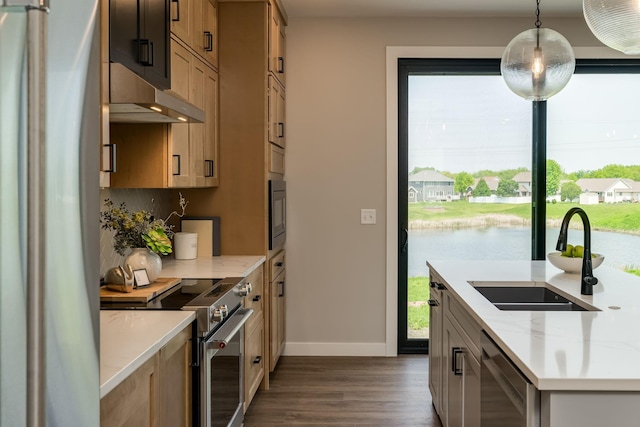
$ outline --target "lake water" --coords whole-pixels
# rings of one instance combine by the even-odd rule
[[[428,275],[426,260],[496,260],[527,260],[531,258],[531,230],[527,228],[501,228],[494,227],[479,229],[409,230],[408,259],[408,277]],[[592,252],[601,253],[605,256],[604,265],[615,267],[632,266],[640,269],[640,236],[609,232],[591,231]],[[546,252],[554,251],[559,232],[559,228],[546,230]],[[568,243],[583,245],[582,231],[569,229]]]

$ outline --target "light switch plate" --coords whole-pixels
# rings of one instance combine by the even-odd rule
[[[361,224],[376,224],[376,209],[361,209]]]

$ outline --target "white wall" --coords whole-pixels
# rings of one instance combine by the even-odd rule
[[[386,46],[504,46],[517,34],[533,26],[534,19],[292,19],[287,29],[287,119],[286,178],[288,182],[287,279],[287,337],[286,354],[307,355],[391,355],[395,349],[395,316],[392,309],[387,320],[387,273],[395,273],[393,262],[386,266],[387,149],[386,84]],[[559,31],[575,46],[598,46],[582,19],[542,19],[543,26]],[[377,225],[360,225],[360,208],[377,208]],[[392,304],[396,285],[392,282],[389,297]],[[473,49],[469,49],[469,57],[473,57]]]

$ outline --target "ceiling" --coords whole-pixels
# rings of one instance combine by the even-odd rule
[[[281,0],[289,17],[421,17],[502,17],[507,16],[520,17],[535,16],[536,0]],[[566,17],[582,15],[582,0],[550,0],[540,2],[541,18],[547,17]]]

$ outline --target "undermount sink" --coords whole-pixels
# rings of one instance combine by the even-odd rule
[[[481,282],[476,282],[472,284],[476,290],[500,310],[537,311],[592,311],[598,309],[584,305],[580,305],[572,301],[543,285],[518,285],[507,282],[503,284],[497,284],[493,281],[491,285],[483,286]]]

